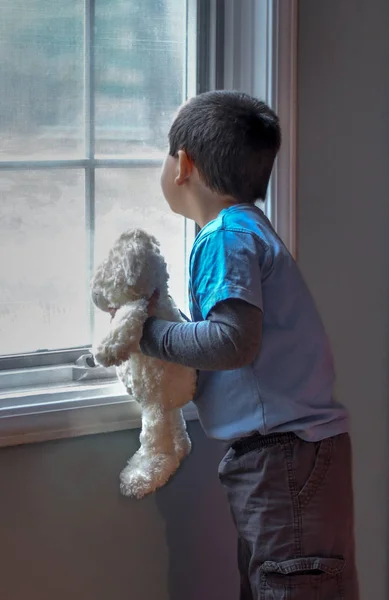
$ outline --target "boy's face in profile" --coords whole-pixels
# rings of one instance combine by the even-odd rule
[[[179,210],[180,187],[175,183],[178,171],[178,159],[172,156],[168,152],[163,164],[160,181],[163,194],[171,210],[177,214],[181,214]]]
[[[193,170],[193,164],[184,151],[179,150],[178,155],[173,157],[168,150],[168,152],[163,164],[160,181],[163,194],[170,208],[173,212],[182,216],[187,216],[185,211],[186,193],[186,187],[184,184],[188,182]],[[177,119],[181,109],[186,103],[184,103],[177,112],[175,119]]]
[[[193,163],[189,158],[185,151],[179,150],[177,157],[172,156],[168,153],[165,159],[162,169],[160,182],[164,196],[168,203],[171,210],[175,213],[188,218],[191,218],[189,187],[196,179],[196,170]]]

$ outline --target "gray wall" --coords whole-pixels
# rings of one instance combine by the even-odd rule
[[[363,600],[385,600],[389,597],[387,536],[388,532],[388,429],[389,373],[389,6],[388,0],[300,0],[299,39],[299,132],[298,154],[299,261],[318,303],[333,343],[338,371],[338,396],[351,409],[355,457],[355,478],[359,564]]]
[[[123,600],[195,600],[211,598],[217,600],[235,600],[237,593],[234,534],[225,502],[217,478],[217,463],[222,449],[205,439],[197,422],[189,426],[195,450],[171,482],[158,494],[137,502],[121,497],[118,491],[118,473],[137,446],[137,432],[124,432],[0,450],[0,600]]]

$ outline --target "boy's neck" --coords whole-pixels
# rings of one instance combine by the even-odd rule
[[[192,196],[190,204],[192,214],[188,217],[196,222],[200,229],[213,220],[217,218],[221,211],[238,204],[237,200],[232,197],[218,194],[208,189],[202,189],[200,193]]]

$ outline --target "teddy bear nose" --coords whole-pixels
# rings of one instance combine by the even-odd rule
[[[106,303],[100,293],[96,292],[98,291],[93,291],[92,294],[92,300],[96,307],[106,312],[107,308],[107,307]]]
[[[93,291],[92,294],[92,300],[95,305],[98,306],[98,304],[99,294],[95,291]]]

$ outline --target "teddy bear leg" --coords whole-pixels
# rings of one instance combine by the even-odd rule
[[[142,431],[140,437],[141,446],[130,460],[120,475],[120,488],[123,495],[139,499],[164,485],[177,469],[180,461],[176,453],[176,443],[177,421],[175,411],[166,411],[159,404],[143,408],[142,417]]]
[[[172,411],[173,415],[173,419],[175,424],[174,439],[174,444],[175,452],[177,457],[180,462],[190,453],[191,449],[191,442],[187,432],[186,425],[182,410],[176,409]]]

